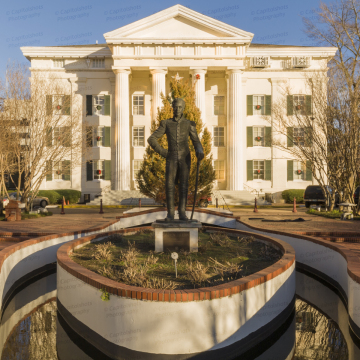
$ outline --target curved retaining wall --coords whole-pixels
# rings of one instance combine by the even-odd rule
[[[152,359],[204,358],[208,359],[231,358],[244,352],[255,345],[259,340],[281,325],[294,309],[295,283],[295,254],[293,249],[287,244],[265,236],[259,236],[260,239],[282,249],[283,253],[281,260],[266,269],[244,278],[218,286],[207,288],[171,291],[148,289],[122,284],[103,277],[88,270],[72,261],[68,254],[75,248],[103,237],[104,234],[80,239],[63,245],[58,251],[58,310],[69,326],[107,355],[119,359],[127,358],[133,359],[138,357]],[[99,289],[106,289],[110,294],[110,301],[101,301]],[[239,235],[252,235],[242,231],[224,230]],[[128,228],[126,232],[135,231]]]

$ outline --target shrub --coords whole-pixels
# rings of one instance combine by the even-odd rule
[[[293,203],[294,198],[296,198],[296,202],[298,203],[302,203],[304,199],[304,194],[305,190],[301,189],[287,189],[289,190],[284,190],[282,193],[282,198],[285,199],[286,203]]]
[[[39,190],[37,196],[43,196],[48,198],[51,205],[52,204],[57,204],[60,198],[60,194],[57,191],[53,190]]]
[[[81,196],[81,191],[74,190],[70,189],[64,189],[60,190],[56,190],[56,191],[60,196],[58,203],[61,203],[63,197],[65,197],[66,202],[68,201],[73,204],[78,202]]]

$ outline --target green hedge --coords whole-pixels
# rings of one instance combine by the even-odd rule
[[[56,190],[56,191],[60,196],[58,203],[61,203],[63,196],[64,198],[65,196],[66,204],[68,200],[71,204],[78,203],[79,200],[81,196],[81,192],[76,190],[65,189],[63,190]]]
[[[294,197],[296,198],[296,202],[298,203],[302,203],[304,199],[304,194],[305,190],[303,189],[287,189],[289,190],[284,190],[282,193],[282,198],[285,199],[286,203],[293,203],[294,199]]]
[[[41,196],[43,196],[49,198],[50,204],[60,204],[64,196],[67,204],[67,200],[68,201],[73,204],[78,202],[81,196],[81,192],[76,190],[68,189],[64,189],[62,190],[39,190],[38,194],[36,195]]]
[[[57,204],[60,198],[60,194],[57,191],[53,190],[39,190],[37,196],[41,196],[49,198],[50,204]]]

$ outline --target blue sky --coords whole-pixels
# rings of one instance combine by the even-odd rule
[[[58,2],[39,0],[31,1],[15,0],[3,2],[0,17],[0,26],[1,32],[0,45],[3,50],[0,59],[0,77],[4,74],[7,61],[14,59],[27,62],[20,50],[20,46],[48,46],[74,44],[91,44],[97,41],[104,44],[103,34],[128,24],[179,3],[194,10],[255,34],[253,42],[292,45],[315,45],[304,35],[301,15],[315,19],[314,9],[319,5],[318,1],[309,0],[295,1],[268,1],[264,0],[242,1],[219,1],[209,0],[193,1],[185,0],[181,2],[159,0],[155,2],[133,0],[132,2],[111,0],[93,1],[65,0]]]

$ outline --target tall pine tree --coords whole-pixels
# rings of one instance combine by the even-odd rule
[[[211,144],[211,134],[202,123],[200,110],[195,106],[195,95],[194,86],[191,87],[187,81],[179,80],[172,78],[170,84],[171,94],[167,96],[161,95],[163,106],[158,112],[156,120],[152,122],[151,130],[152,134],[159,126],[161,121],[174,117],[173,116],[172,102],[174,98],[183,98],[186,106],[183,115],[185,118],[196,123],[196,129],[203,147],[204,153],[204,158],[201,162],[199,176],[197,199],[209,196],[212,191],[215,174],[212,163]],[[166,160],[158,154],[148,145],[144,155],[144,160],[140,169],[136,177],[136,182],[141,193],[159,203],[165,203],[166,198],[165,189],[165,170]],[[189,178],[189,188],[190,202],[192,202],[193,196],[195,190],[196,174],[196,166],[197,160],[194,148],[189,137],[188,138],[191,155],[191,168]],[[160,145],[167,149],[166,134],[158,140]],[[178,186],[176,186],[175,193],[175,202],[177,205],[178,199]]]

